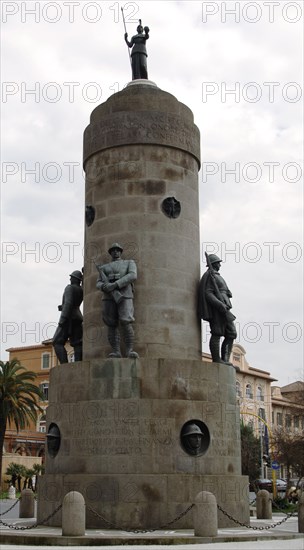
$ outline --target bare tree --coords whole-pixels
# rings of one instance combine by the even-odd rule
[[[274,430],[272,440],[276,455],[277,460],[286,467],[287,473],[287,484],[286,495],[290,485],[290,480],[292,471],[301,479],[304,475],[304,434],[302,429],[301,432],[292,432],[291,430],[284,428]]]

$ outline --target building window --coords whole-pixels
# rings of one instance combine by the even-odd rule
[[[240,382],[238,381],[236,381],[236,394],[238,398],[241,398],[242,396],[241,388],[240,386]]]
[[[262,389],[259,385],[257,388],[257,400],[262,401],[264,401],[264,398]]]
[[[285,417],[285,427],[287,428],[291,428],[291,415],[289,414],[288,413]]]
[[[282,413],[277,412],[277,425],[279,426],[283,426],[283,417]]]
[[[50,383],[47,382],[40,384],[40,390],[42,391],[43,395],[43,399],[44,401],[48,401],[49,384]]]
[[[46,416],[44,413],[40,418],[38,426],[38,431],[42,433],[46,433]]]
[[[41,367],[43,370],[51,368],[50,367],[50,354],[48,353],[43,353],[42,356],[42,362]]]
[[[247,384],[246,387],[246,398],[254,399],[253,398],[252,388],[250,384]]]
[[[261,408],[259,408],[258,415],[258,416],[264,420],[266,420],[265,409]]]
[[[274,412],[273,410],[271,414],[272,416],[272,425],[274,425]]]
[[[295,416],[294,419],[294,428],[297,429],[299,428],[299,423],[300,425],[299,420],[299,416]]]

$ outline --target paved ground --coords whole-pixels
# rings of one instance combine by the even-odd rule
[[[161,545],[148,545],[149,550],[166,550],[170,549],[179,550],[242,550],[304,550],[303,540],[281,540],[283,541],[278,540],[242,542],[237,542],[215,543],[211,544],[187,545],[182,544],[169,546]],[[1,544],[1,550],[37,550],[37,546],[30,545],[26,547],[14,544],[12,545]],[[71,546],[64,546],[50,547],[44,546],[45,549],[54,550],[71,550]],[[72,548],[76,550],[88,550],[92,548],[92,546],[73,546]],[[142,550],[148,546],[137,545],[130,547],[130,550]],[[111,546],[111,550],[121,550],[122,546]]]

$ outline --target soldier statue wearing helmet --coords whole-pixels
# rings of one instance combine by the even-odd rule
[[[210,326],[211,334],[209,345],[213,362],[231,364],[229,360],[234,340],[237,336],[237,334],[234,322],[235,317],[230,311],[232,307],[230,299],[232,294],[223,278],[219,273],[220,265],[222,261],[216,254],[206,255],[207,264],[208,268],[201,279],[199,287],[199,298],[198,302],[199,310],[199,317],[209,322]],[[221,337],[225,337],[223,341],[220,353],[220,341]]]
[[[184,427],[181,434],[182,444],[187,452],[192,455],[199,455],[203,453],[202,445],[204,434],[199,426],[195,422],[191,422]]]
[[[108,328],[108,340],[112,349],[109,357],[122,358],[120,343],[120,327],[125,345],[125,355],[129,358],[138,358],[138,354],[133,350],[134,334],[133,328],[134,316],[133,293],[133,284],[137,277],[137,268],[134,260],[125,260],[120,257],[123,251],[122,245],[114,242],[108,251],[112,258],[112,262],[97,267],[99,273],[99,277],[96,284],[97,288],[103,292],[102,307],[102,317],[104,322]]]
[[[53,346],[57,357],[60,363],[67,363],[68,361],[67,352],[65,348],[65,345],[68,340],[74,349],[74,357],[75,361],[82,361],[82,329],[83,317],[79,308],[83,300],[83,290],[81,284],[82,284],[83,276],[79,270],[75,270],[70,275],[70,284],[65,287],[62,301],[62,305],[58,305],[58,309],[61,313],[57,328],[53,338]]]
[[[132,74],[132,80],[141,79],[148,79],[147,64],[147,57],[146,42],[149,38],[149,29],[146,25],[143,29],[140,19],[139,24],[137,28],[137,34],[132,37],[130,42],[128,39],[128,33],[125,33],[124,37],[127,44],[129,48],[132,48],[131,54]]]

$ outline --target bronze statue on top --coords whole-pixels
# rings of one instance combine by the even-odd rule
[[[214,254],[206,255],[208,269],[202,277],[199,286],[199,317],[209,322],[210,326],[211,334],[209,345],[213,362],[222,363],[232,365],[229,361],[234,339],[237,337],[237,334],[234,322],[235,318],[231,311],[232,306],[230,300],[232,294],[223,278],[219,273],[221,259]],[[220,354],[220,341],[221,337],[225,337],[223,341]]]
[[[149,29],[146,25],[143,29],[140,19],[139,24],[137,28],[137,34],[132,37],[130,42],[128,39],[128,34],[126,31],[124,36],[126,43],[130,49],[132,48],[131,54],[132,76],[132,80],[141,79],[148,79],[147,64],[147,59],[146,42],[149,38]]]

